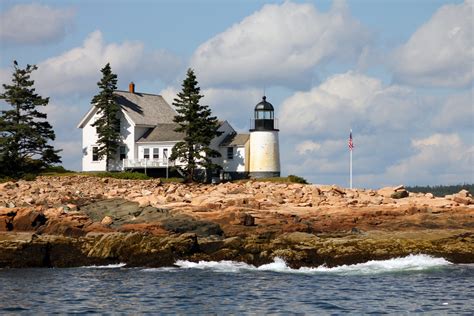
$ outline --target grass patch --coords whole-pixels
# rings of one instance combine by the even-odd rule
[[[91,174],[91,175],[102,178],[113,178],[117,179],[136,180],[147,180],[151,179],[150,177],[142,173],[134,172],[98,172],[100,173]]]
[[[184,181],[184,179],[182,178],[173,177],[171,178],[160,178],[160,180],[164,183],[183,183]]]
[[[103,178],[109,178],[131,180],[144,180],[155,179],[152,177],[150,177],[142,173],[136,172],[76,172],[67,170],[65,171],[54,172],[52,171],[41,173],[41,176],[61,177],[62,176],[87,176]],[[164,183],[181,183],[184,181],[183,178],[173,177],[168,179],[164,178],[159,179]],[[0,183],[10,181],[12,180],[7,178],[5,179],[0,179]]]

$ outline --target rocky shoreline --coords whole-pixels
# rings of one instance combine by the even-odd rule
[[[179,259],[194,261],[213,261],[228,260],[245,262],[256,266],[271,262],[277,257],[284,259],[290,267],[350,264],[422,253],[445,258],[454,263],[474,263],[474,201],[467,191],[437,199],[430,194],[415,194],[406,191],[402,186],[377,190],[346,189],[335,186],[261,182],[253,181],[212,185],[162,183],[158,180],[123,180],[82,176],[64,176],[60,177],[40,177],[33,181],[6,182],[0,185],[0,268],[45,267],[67,267],[124,263],[130,266],[160,267],[171,266]]]

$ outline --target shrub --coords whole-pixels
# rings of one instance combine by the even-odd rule
[[[6,176],[2,177],[4,176],[0,177],[0,183],[11,182],[11,181],[15,181],[16,180],[10,177]]]
[[[304,178],[294,175],[288,175],[288,179],[290,182],[295,183],[308,184],[307,180],[304,179]]]
[[[35,181],[37,176],[36,174],[28,173],[24,174],[21,178],[22,180],[29,181]]]
[[[74,172],[66,169],[62,166],[51,166],[46,168],[41,172],[44,173],[71,173]]]

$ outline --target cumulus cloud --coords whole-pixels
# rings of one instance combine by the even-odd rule
[[[441,109],[435,116],[433,120],[433,128],[443,131],[450,131],[462,129],[466,129],[472,131],[474,128],[474,101],[473,90],[469,90],[461,93],[448,96],[446,100],[442,105]]]
[[[74,48],[60,55],[48,59],[38,64],[38,69],[34,74],[39,90],[45,93],[61,94],[90,92],[96,90],[96,84],[101,75],[100,70],[106,63],[110,62],[113,72],[117,74],[120,82],[128,82],[136,79],[143,80],[160,78],[164,81],[173,80],[182,67],[181,59],[168,52],[161,50],[149,52],[145,50],[144,44],[138,41],[125,41],[121,43],[105,43],[101,31],[95,31],[86,38],[82,46]]]
[[[386,178],[393,181],[415,183],[420,183],[420,180],[426,183],[431,183],[444,184],[449,183],[454,184],[464,182],[472,183],[474,180],[473,168],[474,164],[474,145],[463,142],[457,133],[447,134],[443,134],[437,133],[425,138],[417,139],[412,139],[412,146],[416,152],[415,154],[388,168],[386,174]]]
[[[352,127],[368,132],[381,127],[387,130],[403,130],[408,125],[418,126],[422,122],[428,119],[428,115],[420,114],[424,109],[425,105],[410,88],[395,85],[391,86],[384,86],[380,80],[350,71],[349,72],[332,76],[320,85],[306,92],[297,92],[282,102],[281,119],[281,127],[288,133],[299,135],[305,135],[309,131],[324,136],[345,133]]]
[[[64,38],[72,26],[75,13],[73,9],[68,8],[64,9],[54,8],[45,5],[37,4],[19,4],[12,7],[6,11],[0,14],[0,40],[5,43],[26,44],[42,44],[60,41]]]
[[[301,155],[306,154],[310,154],[313,152],[317,151],[321,148],[321,144],[318,143],[310,140],[306,140],[296,145],[296,151]]]
[[[461,4],[444,5],[434,14],[428,22],[423,25],[412,35],[410,39],[397,50],[393,57],[393,65],[394,77],[396,81],[421,86],[452,87],[462,87],[472,84],[474,77],[474,22],[473,18],[474,2],[469,0]]]
[[[202,74],[201,79],[204,84],[225,85],[248,85],[279,84],[292,86],[308,79],[306,75],[310,75],[316,65],[332,60],[356,60],[370,40],[370,34],[358,21],[351,17],[344,2],[337,2],[329,12],[319,12],[312,4],[299,4],[285,1],[282,5],[265,5],[262,9],[247,17],[227,30],[215,36],[198,47],[191,60],[191,64],[198,72]]]

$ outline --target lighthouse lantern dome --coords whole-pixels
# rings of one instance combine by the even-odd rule
[[[263,96],[262,101],[255,106],[255,119],[274,119],[274,109],[272,104],[266,101],[266,96]]]

